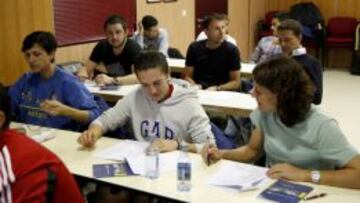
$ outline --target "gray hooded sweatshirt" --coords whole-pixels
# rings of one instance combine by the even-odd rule
[[[159,103],[151,99],[142,88],[141,86],[137,88],[122,99],[118,101],[116,105],[105,112],[92,123],[101,126],[104,132],[115,129],[120,126],[124,125],[128,119],[131,119],[132,125],[136,140],[141,141],[147,141],[150,136],[155,136],[159,138],[184,140],[189,143],[195,143],[198,153],[209,138],[210,143],[215,144],[214,136],[211,131],[210,120],[199,102],[196,90],[190,87],[184,83],[180,83],[179,80],[172,80],[172,84],[174,88],[171,96],[162,102]]]

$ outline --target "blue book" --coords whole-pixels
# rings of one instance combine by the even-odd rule
[[[276,202],[283,203],[297,203],[301,200],[309,193],[313,190],[313,188],[309,186],[298,184],[297,183],[289,182],[281,180],[277,180],[276,182],[262,192],[261,192],[259,196],[266,199]]]
[[[100,90],[118,90],[120,86],[119,86],[115,84],[110,84],[106,85],[100,86]]]
[[[126,176],[135,175],[131,169],[127,161],[124,161],[119,163],[99,164],[94,164],[93,167],[93,176],[96,178],[112,177],[117,176]]]

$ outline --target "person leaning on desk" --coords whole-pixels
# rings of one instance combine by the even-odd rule
[[[266,165],[270,168],[267,173],[269,177],[277,179],[284,179],[295,181],[309,182],[340,187],[360,189],[360,179],[360,155],[349,143],[339,128],[335,120],[322,113],[319,108],[311,104],[313,99],[314,87],[307,74],[293,58],[279,57],[257,65],[253,73],[255,83],[252,92],[258,103],[258,109],[251,113],[250,118],[255,126],[248,144],[233,150],[218,150],[215,146],[205,147],[202,153],[210,163],[222,159],[227,159],[242,162],[254,162],[264,150],[266,154]]]
[[[107,18],[104,24],[104,28],[106,39],[99,41],[92,52],[89,60],[77,73],[78,77],[83,81],[87,79],[92,79],[96,76],[94,79],[97,84],[102,85],[106,85],[114,83],[124,85],[137,83],[136,75],[132,73],[132,68],[135,58],[141,52],[141,47],[132,39],[127,38],[128,33],[127,22],[122,16],[116,15],[112,15]],[[95,70],[99,75],[93,75]]]
[[[198,100],[197,94],[195,88],[181,86],[170,80],[169,69],[165,56],[161,53],[156,51],[142,51],[135,61],[134,70],[141,86],[117,102],[114,107],[106,111],[90,125],[89,129],[78,138],[78,142],[86,147],[91,147],[107,130],[112,129],[124,124],[129,119],[131,119],[134,133],[136,140],[145,141],[152,136],[156,137],[154,144],[158,146],[161,152],[172,151],[179,148],[179,141],[183,140],[189,144],[189,150],[193,152],[200,152],[206,142],[215,143],[214,136],[211,131],[210,121]]]
[[[25,59],[31,70],[18,79],[14,85],[10,87],[9,92],[11,100],[13,119],[19,122],[50,127],[54,128],[70,130],[79,130],[84,128],[103,112],[106,107],[99,106],[93,94],[73,75],[67,72],[60,67],[55,65],[55,57],[57,46],[57,41],[52,33],[44,31],[36,31],[29,34],[23,39],[22,50]]]

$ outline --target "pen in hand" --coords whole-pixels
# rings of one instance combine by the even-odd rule
[[[210,139],[211,138],[207,137],[207,141],[206,156],[206,160],[208,167],[211,163],[210,156]]]
[[[307,197],[304,198],[305,201],[311,200],[323,197],[327,195],[326,193],[319,193],[321,194],[317,194]]]

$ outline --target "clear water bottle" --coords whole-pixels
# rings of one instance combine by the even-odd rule
[[[191,161],[188,155],[188,147],[186,143],[184,142],[182,142],[180,148],[181,149],[179,157],[177,163],[177,190],[183,192],[187,192],[191,190]]]
[[[158,178],[159,174],[159,150],[157,147],[153,146],[152,141],[146,151],[146,161],[145,165],[146,171],[146,177],[150,179],[154,179]]]

